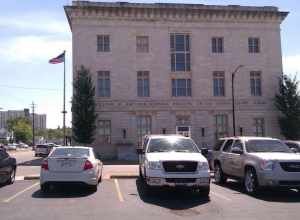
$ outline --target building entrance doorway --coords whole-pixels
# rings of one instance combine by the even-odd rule
[[[191,137],[191,126],[176,126],[176,134],[182,135],[186,137]]]

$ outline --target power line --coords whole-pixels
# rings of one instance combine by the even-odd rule
[[[63,90],[58,89],[46,88],[42,88],[26,87],[17,86],[5,85],[0,85],[0,87],[9,88],[21,89],[32,90],[43,90],[48,91],[59,92],[57,91],[61,92]]]

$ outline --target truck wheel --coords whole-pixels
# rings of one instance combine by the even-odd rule
[[[208,198],[209,196],[210,190],[210,186],[206,186],[208,187],[202,187],[198,189],[200,196],[203,197]]]
[[[222,184],[226,183],[227,177],[225,176],[219,163],[217,163],[216,165],[215,163],[215,167],[214,171],[215,169],[214,177],[215,183],[220,184]]]
[[[144,181],[144,176],[143,178],[141,167],[139,165],[139,176],[140,180]]]
[[[254,169],[252,168],[248,168],[246,171],[244,179],[244,187],[247,194],[254,195],[258,192],[259,188],[259,185],[257,179],[256,173]]]

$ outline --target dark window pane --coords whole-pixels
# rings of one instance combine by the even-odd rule
[[[176,35],[176,40],[175,38],[176,46],[176,51],[184,51],[184,35]]]
[[[177,53],[176,56],[176,70],[179,71],[185,71],[185,54],[183,53]]]

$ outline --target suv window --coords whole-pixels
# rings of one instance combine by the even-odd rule
[[[237,148],[243,151],[243,146],[241,141],[240,140],[236,140],[232,146],[232,148],[230,149]]]
[[[228,140],[227,140],[223,148],[223,152],[230,152],[232,143],[234,142],[232,141],[234,140],[230,139]]]
[[[218,140],[218,141],[215,145],[213,149],[215,151],[219,151],[225,141],[226,140]]]

